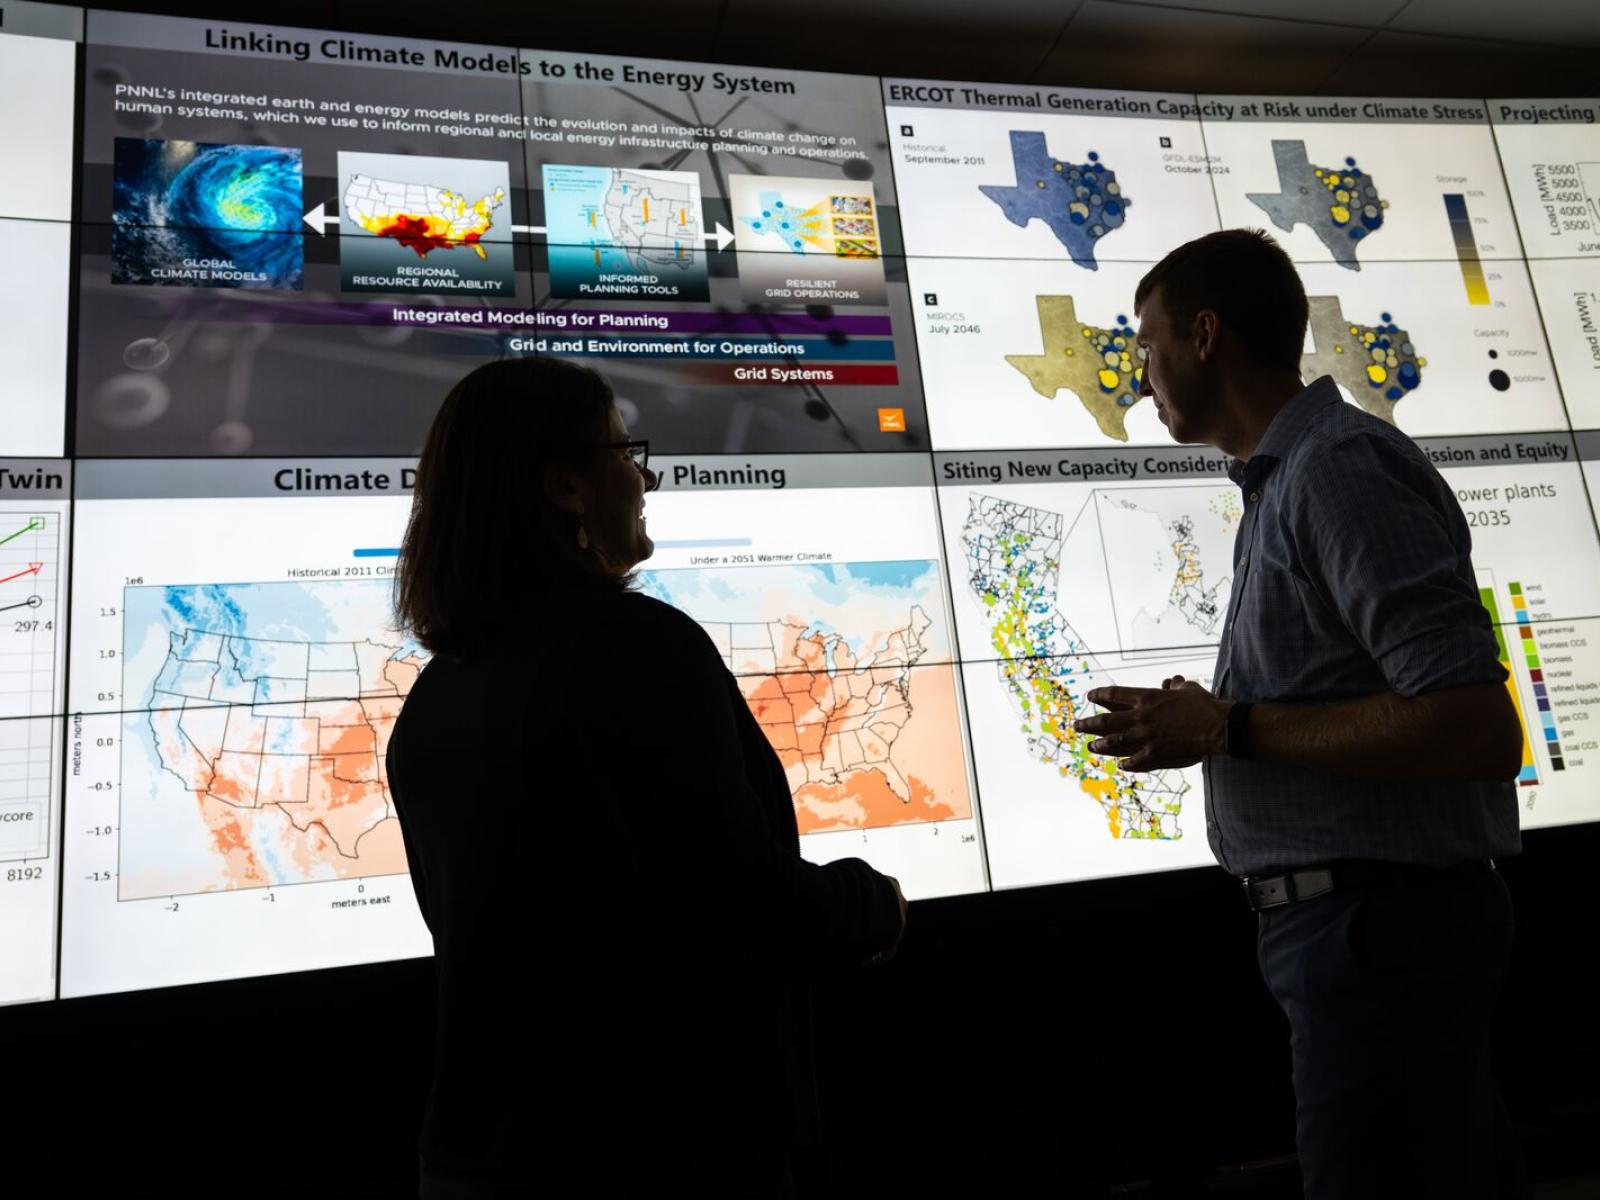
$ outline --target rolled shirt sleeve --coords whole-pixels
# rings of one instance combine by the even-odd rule
[[[1470,558],[1471,540],[1467,522],[1449,486],[1413,444],[1369,428],[1349,432],[1303,462],[1291,530],[1310,583],[1332,607],[1396,693],[1408,697],[1448,687],[1505,681],[1494,631],[1479,594]]]

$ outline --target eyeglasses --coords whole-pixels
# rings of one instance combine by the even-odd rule
[[[624,450],[632,465],[642,473],[646,473],[648,468],[649,448],[648,440],[641,439],[606,443],[602,444],[600,448]]]

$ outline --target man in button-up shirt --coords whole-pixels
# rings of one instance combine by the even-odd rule
[[[1258,918],[1261,971],[1291,1024],[1299,1148],[1307,1198],[1522,1195],[1519,1156],[1489,1071],[1489,1015],[1508,961],[1512,923],[1509,899],[1491,861],[1521,849],[1513,785],[1524,741],[1470,561],[1470,533],[1452,491],[1414,443],[1392,425],[1344,401],[1328,376],[1303,386],[1299,373],[1308,306],[1290,260],[1265,234],[1233,229],[1181,246],[1146,276],[1136,295],[1145,394],[1178,443],[1206,443],[1233,457],[1244,510],[1236,541],[1232,590],[1211,691],[1175,676],[1158,689],[1098,688],[1089,698],[1111,712],[1077,722],[1096,752],[1116,755],[1133,771],[1204,763],[1208,840],[1221,866],[1242,878]]]

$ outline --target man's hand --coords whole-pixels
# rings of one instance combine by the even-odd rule
[[[1087,747],[1091,752],[1118,757],[1129,770],[1144,771],[1193,765],[1205,756],[1224,751],[1228,701],[1216,698],[1199,684],[1177,675],[1164,680],[1161,689],[1112,686],[1090,690],[1086,698],[1109,712],[1076,720],[1075,730],[1097,736]]]

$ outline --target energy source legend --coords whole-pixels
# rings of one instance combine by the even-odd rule
[[[1506,685],[1523,732],[1522,760],[1517,781],[1520,787],[1536,786],[1539,781],[1537,765],[1534,758],[1523,701],[1510,660],[1495,594],[1492,577],[1487,577],[1487,585],[1479,588],[1480,598],[1490,617],[1497,646],[1500,664],[1507,672]],[[1484,582],[1488,572],[1480,572],[1480,583]]]
[[[1543,671],[1543,667],[1521,583],[1513,580],[1509,585],[1517,628],[1533,686],[1538,713],[1552,770],[1559,772],[1565,770],[1565,758],[1560,744]]]

